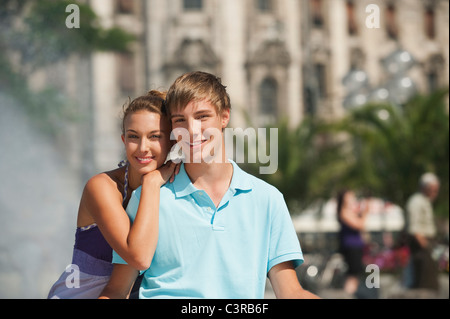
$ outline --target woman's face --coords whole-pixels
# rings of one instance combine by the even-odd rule
[[[156,113],[150,112],[145,110],[141,110],[131,114],[125,120],[124,135],[121,136],[124,143],[128,161],[132,169],[141,175],[148,173],[158,168],[163,165],[170,149],[170,128],[169,121],[165,118]]]
[[[353,192],[350,191],[345,194],[345,207],[349,209],[357,211],[359,208],[359,204],[356,196],[354,192]]]

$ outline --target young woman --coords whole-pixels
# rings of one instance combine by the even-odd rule
[[[164,107],[165,92],[151,91],[147,95],[136,98],[128,105],[123,114],[122,137],[126,152],[127,159],[119,168],[96,175],[88,181],[83,192],[79,208],[72,262],[51,289],[47,298],[97,298],[108,281],[112,270],[112,250],[115,251],[135,269],[142,270],[149,268],[156,246],[158,237],[160,187],[173,177],[176,165],[170,162],[164,165],[170,146],[170,123],[165,114]],[[131,224],[125,210],[133,190],[142,185],[142,198],[135,221]]]
[[[337,201],[337,215],[340,226],[339,238],[340,246],[340,250],[348,267],[346,280],[344,284],[344,289],[349,295],[354,295],[358,288],[361,275],[364,273],[363,256],[364,241],[362,235],[365,228],[365,223],[370,207],[370,200],[359,202],[354,192],[350,190],[343,190],[338,194]]]

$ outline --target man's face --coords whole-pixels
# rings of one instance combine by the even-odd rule
[[[426,187],[425,191],[425,195],[431,200],[429,201],[434,201],[438,195],[439,194],[439,190],[440,186],[439,184],[430,184]]]
[[[230,113],[229,110],[223,111],[219,114],[217,114],[216,108],[207,100],[189,102],[184,109],[176,110],[171,115],[171,120],[173,132],[181,146],[187,158],[187,163],[193,163],[208,162],[212,160],[216,161],[221,160],[221,155],[224,151],[222,130],[228,125]]]

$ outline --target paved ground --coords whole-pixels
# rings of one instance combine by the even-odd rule
[[[422,290],[408,290],[403,287],[398,280],[397,276],[389,274],[382,274],[380,280],[380,288],[372,288],[377,290],[376,291],[368,290],[367,298],[372,299],[445,299],[449,299],[449,274],[441,274],[439,278],[441,290],[437,293],[432,291]],[[345,293],[344,289],[322,289],[316,293],[324,299],[354,299],[354,297]],[[266,285],[265,298],[268,299],[273,299],[275,296],[271,287],[270,282],[267,281]]]

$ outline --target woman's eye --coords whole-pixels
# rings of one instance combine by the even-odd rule
[[[128,135],[129,140],[130,139],[134,139],[139,137],[138,136],[133,134],[132,134]]]

